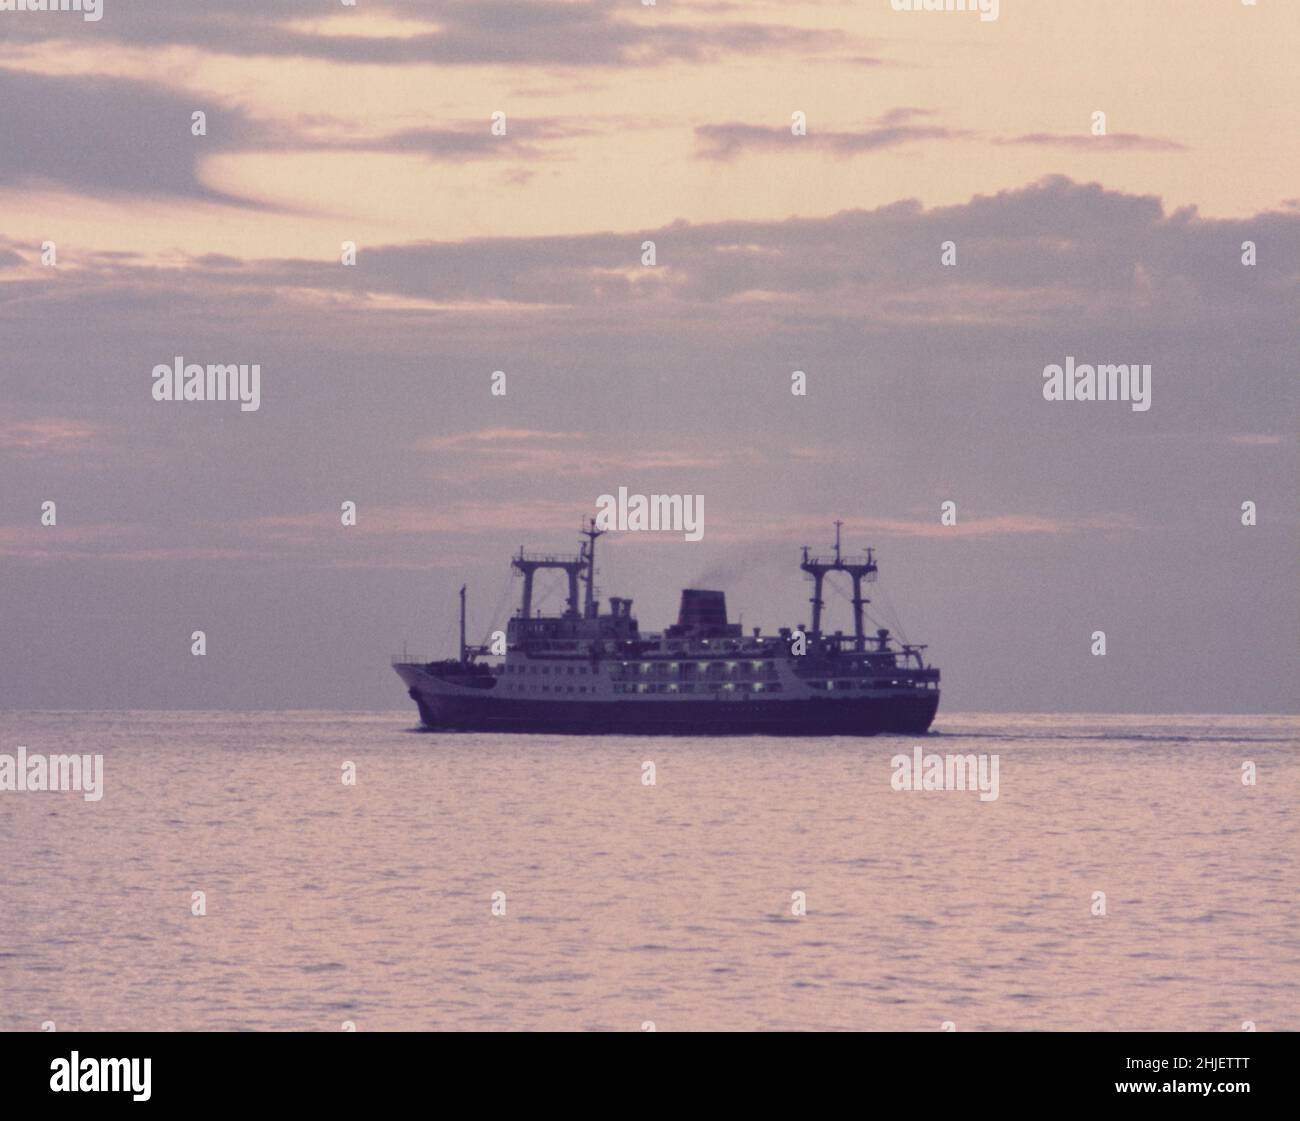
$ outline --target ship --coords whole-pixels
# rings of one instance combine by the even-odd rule
[[[677,621],[659,633],[642,633],[632,611],[633,599],[611,596],[604,612],[595,594],[596,542],[605,532],[593,518],[583,530],[578,554],[517,553],[510,564],[523,578],[521,603],[496,643],[468,647],[465,635],[466,587],[460,589],[460,656],[439,661],[420,661],[405,655],[391,659],[427,731],[565,734],[858,736],[926,733],[939,706],[940,670],[924,661],[925,646],[900,642],[883,626],[869,636],[864,632],[864,585],[875,581],[878,570],[872,548],[855,557],[842,555],[838,520],[833,554],[816,556],[804,545],[800,568],[812,580],[811,626],[766,635],[729,621],[724,590],[683,588]],[[840,572],[852,579],[853,634],[822,632],[825,578]],[[534,577],[545,569],[565,572],[569,590],[562,613],[547,615],[533,608]]]

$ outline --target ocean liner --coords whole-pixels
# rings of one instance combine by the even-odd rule
[[[800,568],[812,578],[811,627],[763,636],[757,627],[749,636],[728,619],[724,591],[684,588],[677,622],[660,633],[641,633],[629,598],[610,597],[605,613],[595,595],[595,545],[602,532],[592,520],[577,555],[517,554],[510,563],[523,576],[522,601],[506,632],[504,658],[491,663],[492,646],[470,647],[465,642],[465,587],[460,590],[460,657],[432,663],[394,657],[393,665],[417,705],[423,725],[430,730],[576,734],[805,735],[920,734],[929,728],[939,703],[939,670],[924,663],[924,646],[896,642],[886,628],[865,635],[863,584],[875,581],[877,569],[872,550],[854,558],[841,555],[838,521],[833,556],[811,556],[805,545]],[[821,631],[824,581],[830,573],[846,573],[853,582],[854,634]],[[547,568],[566,572],[569,590],[563,613],[548,616],[533,610],[534,576]]]

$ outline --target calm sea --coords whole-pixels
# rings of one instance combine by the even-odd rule
[[[0,792],[0,1027],[10,1030],[207,1030],[474,1029],[742,1029],[980,1030],[1227,1030],[1300,1029],[1300,940],[1296,922],[1300,717],[940,715],[934,736],[917,739],[690,739],[574,738],[415,734],[411,713],[8,712],[3,714],[0,753],[102,753],[105,796],[91,803],[77,793]],[[976,791],[894,791],[890,759],[920,743],[926,752],[999,756],[999,798],[983,802]],[[1246,761],[1257,767],[1256,785],[1242,785]],[[342,783],[344,763],[356,764],[356,785]],[[191,914],[201,890],[207,914]]]

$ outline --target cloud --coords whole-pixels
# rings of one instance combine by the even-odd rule
[[[1284,442],[1284,437],[1274,434],[1250,433],[1252,434],[1234,434],[1229,437],[1233,444],[1241,446],[1278,446]]]
[[[1103,136],[1036,132],[1009,138],[998,138],[993,142],[1003,145],[1045,146],[1070,148],[1075,150],[1166,151],[1188,151],[1184,144],[1170,139],[1131,133],[1109,133]]]
[[[699,126],[694,130],[699,143],[698,158],[729,161],[746,151],[761,150],[783,150],[798,151],[808,148],[843,157],[897,147],[923,140],[959,138],[970,134],[942,126],[910,123],[913,117],[930,115],[918,109],[902,108],[893,110],[859,132],[821,130],[811,125],[806,135],[793,135],[789,126],[761,126],[734,122]]]
[[[491,135],[487,118],[435,128],[415,128],[359,134],[333,119],[265,121],[254,118],[238,105],[135,80],[93,76],[53,76],[0,68],[0,154],[0,185],[38,189],[53,185],[94,197],[115,195],[168,196],[246,208],[266,208],[256,201],[214,189],[203,180],[203,162],[211,157],[236,153],[361,152],[418,156],[429,161],[462,163],[485,159],[525,159],[539,156],[537,144],[586,134],[590,128],[546,118],[514,118],[505,137]],[[206,113],[207,136],[192,135],[190,116],[197,109]],[[0,257],[0,268],[16,262]]]
[[[724,53],[769,50],[804,51],[841,44],[841,32],[737,21],[703,25],[664,20],[655,8],[635,4],[622,7],[597,0],[390,0],[341,9],[319,20],[297,0],[206,0],[192,5],[168,0],[134,0],[130,3],[108,4],[103,21],[80,26],[80,21],[33,19],[7,21],[6,27],[17,43],[57,39],[101,45],[105,38],[138,48],[195,47],[210,53],[318,59],[347,64],[433,64],[463,66],[627,67],[652,66],[674,61],[704,62]]]
[[[560,314],[580,322],[588,307],[636,308],[629,332],[671,316],[683,332],[696,330],[692,308],[727,309],[726,320],[784,330],[814,321],[866,314],[876,326],[913,323],[1029,323],[1065,317],[1077,323],[1099,323],[1123,308],[1126,316],[1178,326],[1188,314],[1245,325],[1297,307],[1296,290],[1285,273],[1259,272],[1252,287],[1245,287],[1237,247],[1246,238],[1266,239],[1278,261],[1300,257],[1300,217],[1281,213],[1240,220],[1205,220],[1188,211],[1165,214],[1159,200],[1052,177],[1030,186],[927,211],[913,200],[820,218],[670,226],[636,233],[415,244],[367,249],[365,266],[346,278],[370,291],[441,301],[501,301],[500,317],[517,305],[553,308],[542,321],[522,325],[525,332],[545,332]],[[259,283],[285,288],[338,288],[339,268],[297,260],[257,264]],[[661,265],[651,270],[638,264],[642,238],[656,240]],[[959,267],[939,267],[940,244],[950,239],[958,245]]]
[[[185,263],[183,284],[175,270],[112,255],[83,255],[75,272],[32,269],[0,288],[0,305],[13,328],[57,315],[115,322],[120,315],[191,316],[230,305],[248,329],[278,333],[288,317],[313,322],[312,331],[349,347],[358,322],[385,322],[385,338],[400,348],[436,323],[440,337],[473,346],[489,322],[499,341],[514,338],[567,352],[579,338],[608,337],[636,347],[670,329],[674,341],[821,337],[840,330],[1005,332],[1023,342],[1038,331],[1054,333],[1053,350],[1079,349],[1088,334],[1140,331],[1161,343],[1233,330],[1245,348],[1270,346],[1300,309],[1293,273],[1278,265],[1243,271],[1236,248],[1247,238],[1268,245],[1271,262],[1300,260],[1300,216],[1287,210],[1240,220],[1209,220],[1187,209],[1165,214],[1159,200],[1052,177],[1033,185],[927,211],[913,200],[821,218],[672,225],[655,230],[570,236],[486,239],[365,247],[357,268],[341,269],[336,261],[195,259]],[[656,240],[660,264],[653,269],[639,265],[644,238]],[[940,267],[940,245],[949,239],[957,245],[958,267]]]
[[[823,130],[810,123],[806,135],[793,135],[789,125],[773,126],[731,122],[697,126],[695,132],[698,143],[697,158],[728,162],[748,151],[802,151],[809,148],[843,158],[903,146],[922,141],[979,139],[980,133],[924,121],[935,116],[935,111],[913,107],[901,107],[890,110],[858,131]],[[1037,132],[1013,137],[991,137],[993,144],[1068,148],[1083,151],[1186,151],[1186,146],[1173,140],[1130,133],[1115,133],[1102,136]]]
[[[91,196],[118,194],[168,195],[241,206],[248,202],[207,187],[198,170],[207,155],[252,144],[262,130],[239,109],[230,106],[211,112],[208,137],[191,135],[191,113],[195,108],[215,109],[153,84],[108,77],[57,77],[0,69],[0,154],[0,185],[32,187],[54,184]]]
[[[1286,210],[1231,221],[1164,209],[1159,199],[1055,178],[951,206],[927,208],[914,200],[816,218],[672,225],[618,233],[364,246],[355,269],[322,259],[156,261],[82,253],[75,268],[19,270],[0,287],[0,343],[16,369],[21,417],[84,417],[131,432],[169,468],[177,456],[223,457],[236,437],[251,457],[237,469],[288,481],[267,516],[335,506],[317,495],[320,477],[372,478],[383,464],[384,504],[518,501],[522,494],[584,504],[624,483],[675,492],[736,488],[727,503],[790,505],[829,485],[843,511],[865,484],[879,516],[907,521],[919,488],[956,478],[983,494],[983,509],[1078,521],[1080,506],[1052,513],[1044,495],[1085,485],[1105,496],[1082,507],[1091,517],[1146,508],[1126,490],[1133,460],[1170,487],[1186,487],[1186,454],[1215,472],[1199,483],[1207,495],[1242,462],[1272,459],[1229,435],[1280,433],[1274,422],[1295,408],[1294,324],[1299,318],[1300,215]],[[166,409],[148,398],[149,370],[172,357],[227,353],[237,323],[240,354],[262,363],[263,408],[250,423],[201,407]],[[1153,362],[1153,409],[1147,414],[1049,406],[1041,398],[1041,370],[1072,355],[1079,361]],[[1241,266],[1239,244],[1248,238],[1268,247],[1256,269]],[[784,490],[760,499],[743,485],[777,472]],[[1180,431],[1219,435],[1184,454],[1169,436]],[[808,373],[808,399],[790,396],[792,370]],[[640,266],[643,239],[658,243],[659,266]],[[508,396],[491,397],[491,372],[507,371]],[[238,488],[212,498],[237,516]],[[940,265],[943,242],[957,244],[958,265]],[[268,445],[252,437],[258,424],[281,434]],[[50,322],[76,325],[51,336]]]
[[[481,449],[496,449],[504,445],[525,445],[541,442],[559,441],[571,444],[582,438],[579,433],[547,432],[528,429],[491,428],[470,432],[456,433],[448,436],[431,437],[421,442],[420,447],[425,450],[436,451],[474,447]]]
[[[195,258],[185,263],[183,285],[174,270],[114,255],[82,255],[77,274],[36,269],[4,286],[10,317],[44,316],[51,302],[77,306],[88,316],[113,291],[153,316],[158,306],[203,308],[215,300],[241,300],[251,323],[262,313],[275,322],[289,306],[306,315],[305,296],[347,297],[346,304],[322,309],[323,325],[349,315],[384,315],[384,304],[357,302],[362,295],[466,308],[453,319],[437,314],[441,330],[478,332],[485,320],[538,340],[559,329],[608,329],[604,309],[636,309],[613,333],[634,337],[670,318],[685,334],[763,322],[770,331],[805,328],[844,316],[881,328],[910,325],[1027,325],[1058,320],[1101,326],[1122,309],[1126,319],[1175,330],[1232,322],[1241,327],[1275,322],[1298,309],[1292,273],[1260,266],[1246,287],[1237,247],[1247,238],[1268,244],[1272,261],[1300,258],[1300,215],[1282,211],[1243,219],[1202,219],[1193,211],[1164,212],[1159,200],[1052,177],[1030,186],[931,210],[912,200],[819,218],[673,225],[654,230],[569,236],[483,239],[365,247],[357,268],[341,269],[336,260]],[[661,263],[653,269],[640,266],[641,241],[655,239]],[[950,239],[958,246],[958,267],[940,268],[940,244]],[[424,321],[399,301],[389,325]],[[537,317],[520,319],[522,308],[536,308]]]
[[[0,416],[0,450],[28,456],[45,455],[76,454],[94,446],[102,439],[103,428],[75,418],[44,417],[22,420]]]
[[[895,536],[941,538],[949,537],[1015,537],[1027,535],[1050,535],[1055,536],[1103,530],[1118,530],[1131,531],[1137,528],[1133,519],[1126,517],[1064,518],[1022,513],[1010,513],[981,517],[962,518],[956,525],[944,526],[935,518],[920,520],[899,520],[883,519],[860,521],[850,528],[861,534],[890,534]]]
[[[640,447],[624,438],[613,442],[594,440],[586,434],[515,429],[487,429],[478,431],[431,438],[419,441],[417,448],[437,454],[450,451],[457,472],[462,478],[512,477],[521,473],[556,474],[570,478],[606,475],[612,477],[619,472],[639,472],[667,470],[709,472],[747,458],[741,450],[708,454],[665,447]]]

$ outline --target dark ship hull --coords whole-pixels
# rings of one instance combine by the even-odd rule
[[[423,695],[414,687],[408,692],[417,705],[423,726],[428,730],[597,735],[682,735],[863,736],[879,734],[919,735],[929,730],[940,699],[937,691],[913,697],[767,700],[683,700],[663,701],[626,699],[604,702],[555,700],[533,701],[488,697],[455,697]]]

